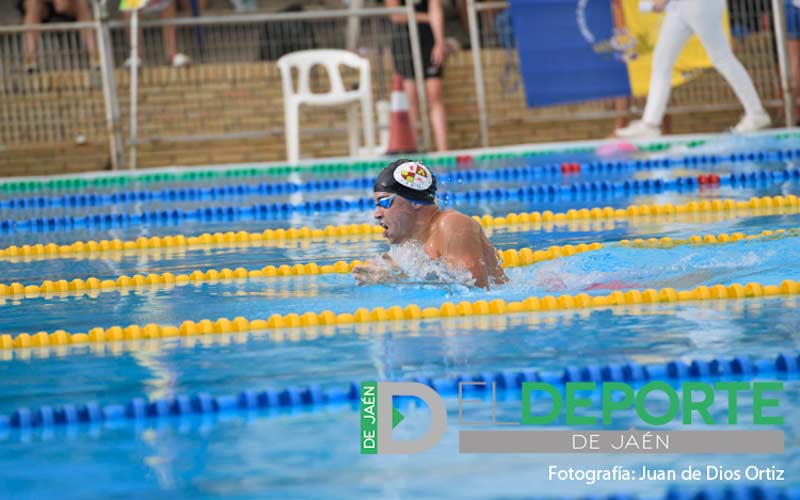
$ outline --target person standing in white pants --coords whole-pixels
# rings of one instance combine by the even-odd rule
[[[672,70],[678,56],[692,34],[696,33],[714,66],[731,86],[745,110],[743,118],[731,131],[737,133],[746,133],[769,127],[771,119],[764,109],[750,76],[733,53],[723,29],[722,20],[726,2],[721,0],[653,0],[653,11],[667,11],[654,52],[649,92],[643,118],[615,131],[617,138],[631,139],[656,137],[660,135],[660,125],[665,113],[671,90]]]

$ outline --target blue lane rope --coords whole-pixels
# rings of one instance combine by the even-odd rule
[[[111,404],[102,406],[95,402],[76,405],[68,403],[58,407],[46,405],[33,410],[21,406],[9,416],[0,415],[0,430],[7,427],[27,429],[122,420],[139,420],[193,414],[210,414],[261,409],[274,409],[347,403],[357,401],[360,396],[360,382],[351,382],[347,388],[323,388],[319,384],[291,387],[281,390],[245,390],[235,395],[213,396],[206,392],[149,401],[140,397],[133,398],[125,404]],[[523,382],[548,382],[556,385],[574,381],[593,382],[598,383],[616,381],[633,383],[660,380],[704,379],[731,376],[755,376],[800,374],[800,353],[780,353],[773,359],[751,359],[747,357],[737,357],[730,359],[695,360],[689,363],[679,360],[673,360],[663,364],[642,365],[633,363],[568,367],[559,372],[540,372],[532,369],[520,371],[489,371],[478,374],[464,374],[454,377],[433,379],[426,377],[417,377],[405,380],[426,384],[443,396],[457,395],[459,382],[485,382],[487,386],[470,386],[473,391],[491,390],[490,385],[494,382],[498,391],[520,389]]]
[[[355,210],[370,210],[374,208],[373,198],[363,197],[352,200],[334,199],[310,201],[300,204],[277,203],[240,206],[203,207],[192,210],[167,210],[143,212],[139,214],[113,213],[92,214],[79,217],[68,216],[0,221],[0,234],[66,231],[85,228],[98,230],[152,224],[174,224],[191,221],[209,222],[214,221],[261,220],[283,218],[293,213],[341,212]],[[584,196],[610,196],[634,194],[658,194],[666,191],[689,192],[705,186],[728,186],[734,188],[763,187],[772,184],[800,178],[800,167],[778,171],[758,171],[720,176],[718,184],[704,184],[696,177],[678,177],[674,179],[637,179],[613,182],[599,181],[568,184],[537,185],[517,188],[503,188],[441,193],[439,197],[441,205],[487,201],[575,199]]]
[[[0,200],[0,209],[13,210],[53,207],[90,207],[142,202],[172,202],[216,200],[257,195],[285,195],[300,192],[314,192],[337,191],[344,189],[368,189],[374,185],[374,176],[349,179],[334,179],[314,180],[300,183],[284,182],[227,185],[221,186],[172,188],[156,191],[121,191],[110,193],[77,193],[51,197],[39,196]],[[579,168],[579,172],[597,174],[681,166],[694,168],[747,161],[778,161],[800,157],[800,150],[788,149],[770,152],[731,153],[726,155],[695,155],[678,158],[672,158],[579,162],[571,163]],[[490,180],[509,181],[562,176],[564,162],[505,167],[491,170],[475,169],[442,173],[437,178],[442,183],[464,184]]]

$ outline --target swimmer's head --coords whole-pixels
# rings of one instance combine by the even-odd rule
[[[436,197],[436,179],[430,169],[421,162],[407,159],[400,159],[393,162],[381,171],[376,180],[373,191],[378,192],[396,194],[415,204],[434,204]]]
[[[439,210],[435,203],[436,182],[433,173],[420,162],[403,159],[392,163],[380,173],[375,183],[373,197],[376,205],[374,217],[384,229],[383,236],[393,244],[398,244],[406,241],[420,239],[427,229],[432,211]]]

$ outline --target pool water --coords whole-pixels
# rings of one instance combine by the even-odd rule
[[[7,498],[169,497],[174,498],[397,498],[418,497],[489,498],[618,496],[661,497],[673,489],[767,486],[796,496],[800,483],[800,369],[738,376],[743,381],[779,379],[785,384],[780,407],[771,412],[784,418],[785,453],[769,455],[690,455],[458,454],[458,427],[452,424],[434,450],[411,456],[360,456],[358,402],[346,400],[263,409],[230,408],[148,417],[131,414],[130,403],[208,394],[221,399],[255,391],[314,386],[332,392],[366,380],[450,379],[463,375],[525,370],[548,372],[595,365],[745,358],[773,360],[781,353],[800,364],[800,296],[780,295],[726,300],[696,300],[346,324],[40,347],[0,348],[0,477],[0,496]],[[674,288],[678,291],[753,283],[780,288],[786,280],[800,281],[800,209],[704,211],[655,216],[576,219],[488,225],[484,229],[499,250],[599,243],[599,248],[507,269],[510,283],[487,290],[443,283],[356,286],[350,273],[212,280],[67,293],[0,295],[0,334],[75,333],[145,324],[180,326],[184,322],[243,317],[250,321],[307,312],[343,314],[414,304],[421,310],[465,302],[524,302],[528,297],[605,296],[616,291]],[[586,150],[498,155],[439,165],[444,205],[475,216],[646,205],[674,205],[715,200],[800,195],[795,160],[781,153],[800,149],[800,138],[786,133],[746,137],[721,136],[603,159]],[[372,210],[356,202],[371,195],[368,179],[375,168],[348,171],[164,181],[54,189],[0,190],[0,247],[183,235],[371,223]],[[115,280],[121,276],[159,274],[314,263],[321,265],[374,257],[388,249],[380,235],[306,238],[50,255],[0,253],[0,284],[40,285],[44,280]],[[648,481],[610,482],[550,481],[547,467],[610,465],[637,469],[644,465],[662,468],[775,466],[786,470],[785,481],[691,482]],[[94,404],[115,417],[74,423],[19,422],[27,410]],[[424,408],[405,408],[398,437],[420,436],[431,419]],[[498,395],[498,421],[519,418],[519,393],[507,388]],[[312,183],[325,180],[355,181],[340,190],[319,182],[313,188],[249,189],[240,186]],[[690,237],[738,233],[754,237],[714,243],[692,243]],[[697,183],[698,176],[745,174],[745,182]],[[451,424],[459,418],[456,397],[444,396]],[[629,410],[611,428],[624,429],[639,423]],[[148,200],[129,202],[129,192],[152,193]],[[646,159],[663,161],[661,167],[633,168]],[[581,172],[562,172],[562,163],[580,163]],[[412,255],[401,265],[418,268],[420,261]],[[739,412],[752,412],[752,401],[743,400]],[[169,215],[142,220],[141,214],[164,212]],[[71,218],[90,223],[46,223]],[[671,243],[633,241],[667,237]],[[716,401],[711,413],[724,414],[722,404]],[[687,155],[705,160],[683,163]]]

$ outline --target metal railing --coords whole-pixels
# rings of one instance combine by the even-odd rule
[[[430,133],[412,1],[399,8],[354,8],[341,10],[219,16],[142,21],[142,62],[137,96],[142,116],[160,117],[139,121],[136,141],[129,141],[130,71],[123,65],[130,54],[125,21],[108,19],[103,0],[93,1],[96,22],[0,27],[0,145],[37,147],[62,142],[108,142],[114,167],[122,166],[123,142],[132,145],[272,137],[280,137],[284,134],[280,77],[275,61],[285,53],[308,48],[346,48],[371,59],[374,100],[388,100],[393,70],[392,42],[404,38],[417,78],[423,148],[430,146]],[[575,120],[601,121],[640,113],[644,99],[633,99],[628,109],[620,109],[613,99],[528,109],[506,1],[482,2],[467,0],[475,91],[464,98],[463,109],[477,109],[466,118],[473,121],[476,134],[458,147],[472,147],[504,144],[503,131],[539,123],[562,123]],[[794,42],[787,39],[783,0],[728,0],[734,50],[749,72],[766,106],[782,109],[788,124],[793,118],[787,46]],[[739,109],[739,104],[729,86],[713,69],[706,69],[673,92],[669,114]],[[325,142],[338,135],[344,140],[344,118],[332,112],[313,110],[300,115],[304,135],[324,136]],[[187,54],[194,63],[186,69],[170,67],[164,43],[170,29],[175,31],[178,51]],[[25,61],[25,39],[35,34],[41,40],[34,61]],[[328,84],[325,73],[317,73],[312,85],[320,91]],[[97,39],[97,53],[89,54],[86,32]],[[403,29],[391,19],[394,14],[407,16]]]

